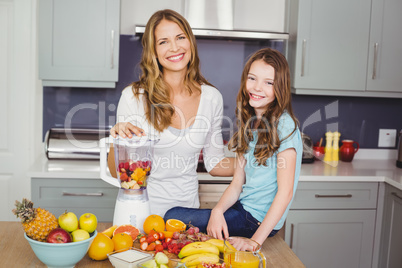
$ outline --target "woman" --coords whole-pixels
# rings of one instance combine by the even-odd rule
[[[300,173],[302,152],[302,142],[297,120],[293,114],[291,105],[290,74],[286,59],[281,53],[272,49],[266,48],[258,51],[249,59],[244,68],[241,80],[241,87],[237,97],[238,106],[236,111],[239,129],[232,138],[229,144],[229,148],[234,148],[237,154],[239,163],[236,167],[232,181],[213,210],[203,209],[173,208],[166,213],[165,219],[174,218],[191,223],[210,235],[220,239],[230,236],[241,236],[248,237],[262,244],[268,236],[274,236],[283,225],[296,189]]]
[[[199,60],[195,38],[188,22],[177,12],[170,10],[162,10],[153,14],[148,22],[142,39],[143,51],[140,65],[142,72],[139,80],[123,90],[117,111],[117,123],[111,130],[111,135],[131,138],[133,134],[138,136],[145,135],[158,135],[160,140],[155,147],[151,174],[148,180],[147,188],[151,206],[151,213],[163,216],[167,209],[177,205],[194,208],[199,208],[197,168],[200,151],[203,150],[204,161],[207,171],[213,176],[232,176],[234,160],[230,158],[225,158],[224,154],[221,127],[223,112],[223,100],[221,94],[200,74]],[[113,164],[113,159],[109,159],[110,170],[116,171]]]

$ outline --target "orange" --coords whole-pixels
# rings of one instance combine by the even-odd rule
[[[157,215],[149,215],[145,220],[143,226],[144,232],[148,235],[151,230],[155,230],[157,232],[161,232],[165,230],[165,224],[164,220],[161,216]]]
[[[114,237],[113,236],[113,234],[114,230],[119,226],[115,225],[103,231],[102,233],[106,235],[110,238]]]
[[[170,219],[166,221],[166,230],[172,232],[178,231],[176,232],[178,232],[187,230],[186,229],[186,224],[179,220],[175,219]]]
[[[175,232],[167,231],[162,231],[164,234],[165,238],[172,238],[173,237],[173,233]]]
[[[124,225],[121,225],[116,228],[113,232],[113,236],[114,236],[119,233],[125,233],[131,236],[133,240],[134,241],[135,241],[140,232],[139,229],[132,225],[128,224]]]
[[[113,236],[112,240],[114,244],[114,249],[115,251],[119,250],[124,251],[132,247],[133,245],[133,240],[131,236],[131,235],[124,233],[119,233],[114,236]]]
[[[107,254],[108,254],[114,251],[114,244],[111,238],[110,238],[106,235],[102,233],[98,233],[97,235],[92,242],[90,246],[88,251],[88,255],[91,259],[96,260],[104,260],[108,258]]]

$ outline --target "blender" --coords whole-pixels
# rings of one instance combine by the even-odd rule
[[[118,225],[130,224],[136,227],[143,233],[143,224],[145,220],[150,214],[150,209],[147,188],[147,179],[150,174],[152,167],[153,150],[155,144],[160,140],[155,136],[143,136],[139,137],[134,135],[131,139],[118,136],[115,138],[111,137],[100,139],[100,171],[101,179],[115,186],[120,188],[118,194],[115,207],[113,221],[113,225]],[[107,170],[107,148],[113,143],[117,178],[112,177]]]

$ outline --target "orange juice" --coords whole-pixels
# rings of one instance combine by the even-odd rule
[[[226,254],[224,255],[224,259],[225,263],[231,264],[232,268],[259,268],[260,260],[260,258],[252,253],[253,252],[243,252],[237,251],[237,252]],[[265,267],[265,257],[261,254],[260,254],[262,258],[263,262],[263,267]]]

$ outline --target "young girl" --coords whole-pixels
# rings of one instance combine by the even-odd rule
[[[168,211],[164,219],[175,218],[194,225],[210,235],[220,239],[230,236],[241,236],[248,237],[262,244],[268,236],[273,236],[284,224],[299,178],[302,154],[302,142],[296,119],[293,113],[291,104],[290,75],[288,64],[284,56],[276,50],[266,48],[258,51],[249,59],[244,68],[241,80],[241,87],[237,97],[237,106],[236,113],[238,120],[238,130],[231,139],[228,147],[237,153],[237,163],[232,181],[218,202],[214,209],[194,209],[177,207]]]

